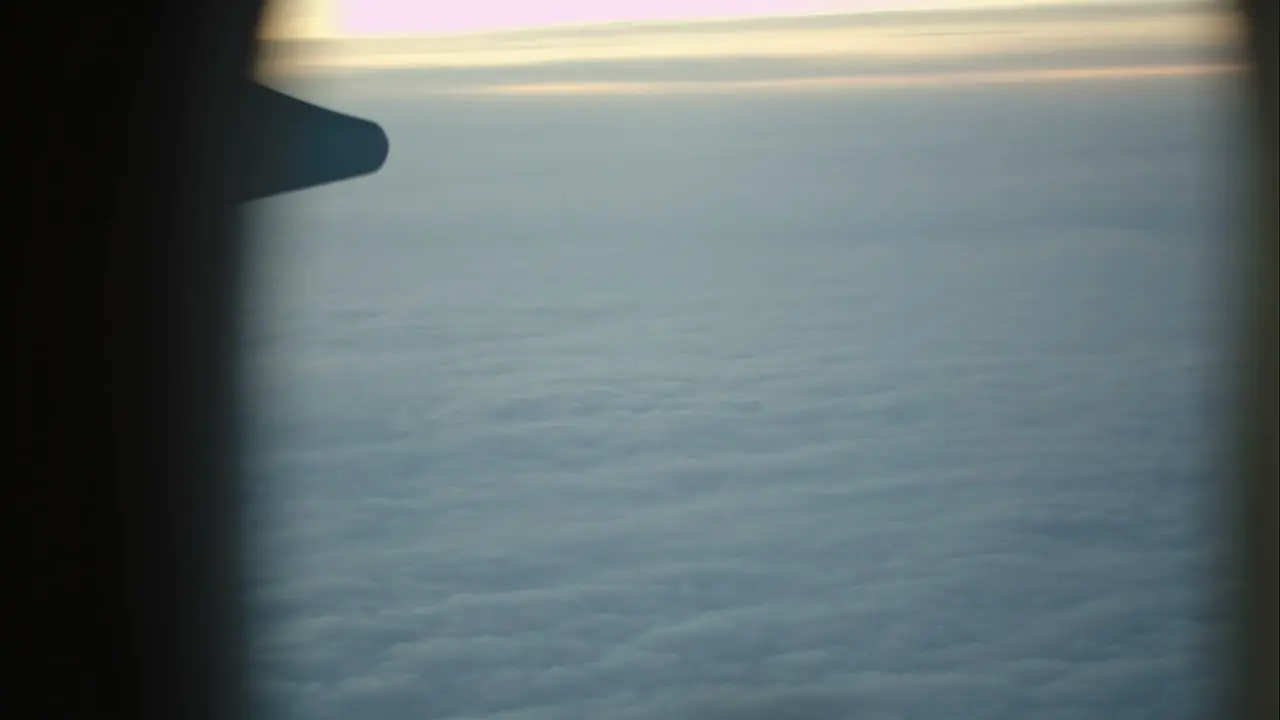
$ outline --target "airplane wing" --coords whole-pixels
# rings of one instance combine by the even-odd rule
[[[240,199],[251,200],[345,180],[377,172],[385,162],[389,149],[389,141],[381,127],[373,122],[319,107],[251,81],[245,99],[245,117],[246,148],[249,153],[240,186]]]

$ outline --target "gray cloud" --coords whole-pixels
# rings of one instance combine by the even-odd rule
[[[1204,349],[1215,319],[1212,240],[1223,225],[1226,137],[1211,81],[1177,79],[1091,86],[1045,86],[878,96],[617,105],[598,98],[493,104],[361,96],[353,82],[349,110],[385,123],[397,150],[380,176],[262,205],[287,221],[259,241],[259,317],[251,368],[260,403],[255,461],[257,664],[265,701],[298,718],[636,718],[1192,718],[1208,699],[1214,677],[1197,651],[1215,627],[1199,588],[1215,568],[1208,528],[1211,404],[1220,360]]]

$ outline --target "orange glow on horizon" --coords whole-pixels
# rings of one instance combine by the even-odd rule
[[[1248,69],[1242,65],[1224,64],[1171,66],[1165,65],[968,72],[922,74],[902,74],[712,82],[603,82],[510,84],[454,91],[461,94],[510,95],[582,95],[593,94],[626,95],[680,94],[687,95],[741,90],[760,91],[790,91],[954,85],[1036,83],[1061,81],[1116,80],[1168,77],[1209,76],[1244,72]]]

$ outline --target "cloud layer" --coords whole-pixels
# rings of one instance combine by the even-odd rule
[[[1095,85],[944,90],[913,95],[615,103],[591,98],[420,103],[408,94],[363,95],[353,82],[347,110],[384,122],[396,149],[381,175],[264,204],[251,375],[257,398],[250,505],[255,522],[257,662],[265,701],[288,718],[464,718],[494,720],[712,718],[1192,718],[1209,702],[1216,678],[1203,652],[1212,632],[1214,416],[1222,362],[1210,349],[1218,336],[1229,145],[1217,82],[1180,79]]]

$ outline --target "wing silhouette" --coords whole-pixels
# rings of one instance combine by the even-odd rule
[[[372,174],[381,168],[388,156],[389,142],[384,130],[376,123],[323,108],[290,96],[250,80],[244,99],[245,122],[243,128],[247,155],[238,188],[241,200],[252,200]]]

